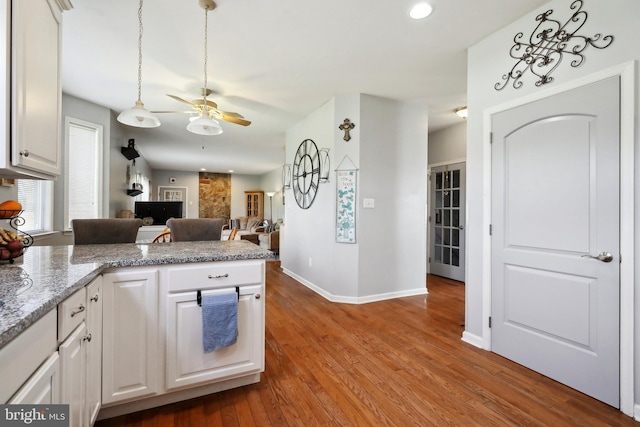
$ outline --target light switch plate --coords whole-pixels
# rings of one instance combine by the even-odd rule
[[[364,198],[363,201],[363,208],[374,208],[375,206],[375,199],[368,198]]]

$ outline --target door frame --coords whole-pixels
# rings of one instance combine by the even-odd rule
[[[483,199],[482,310],[483,328],[482,347],[487,350],[491,350],[491,331],[488,320],[491,315],[491,240],[489,233],[491,222],[491,180],[492,176],[491,149],[492,116],[497,113],[611,77],[620,76],[620,228],[626,232],[620,234],[620,252],[625,261],[620,264],[620,410],[633,418],[635,401],[634,390],[634,308],[634,267],[635,255],[634,250],[635,228],[634,218],[635,122],[635,82],[636,66],[635,61],[629,61],[569,82],[483,110]]]
[[[427,165],[427,180],[428,184],[427,205],[427,255],[426,264],[427,274],[430,274],[430,264],[428,260],[431,255],[430,248],[431,231],[430,228],[431,224],[429,220],[430,213],[433,201],[431,195],[431,185],[432,169],[438,167],[458,163],[465,163],[466,168],[467,157],[433,163]],[[465,241],[465,265],[466,261],[466,239]],[[466,205],[465,208],[465,217],[464,219],[466,227]],[[466,274],[466,264],[465,266],[465,276]],[[466,232],[465,234],[465,240],[466,238]]]

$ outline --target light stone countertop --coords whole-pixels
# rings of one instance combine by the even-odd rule
[[[140,266],[202,262],[262,259],[274,259],[274,254],[248,241],[232,241],[179,242],[156,244],[126,244],[59,246],[34,246],[27,249],[23,257],[16,259],[14,264],[0,264],[0,348],[80,288],[87,285],[105,269],[115,267]]]

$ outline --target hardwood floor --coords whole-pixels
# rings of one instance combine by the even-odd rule
[[[277,262],[269,262],[267,269],[266,331],[266,368],[260,383],[204,397],[99,422],[98,427],[149,426],[407,426],[411,425],[424,426],[640,426],[617,410],[492,353],[478,349],[461,341],[464,318],[464,284],[434,276],[428,276],[429,294],[361,305],[338,304],[329,302],[282,273]]]

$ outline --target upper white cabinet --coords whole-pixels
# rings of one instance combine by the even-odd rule
[[[0,109],[0,177],[53,179],[61,174],[61,54],[62,10],[70,8],[68,2],[57,0],[1,0],[0,20],[6,23],[6,30],[0,34],[0,61],[4,60],[5,66],[0,68],[0,88]]]

